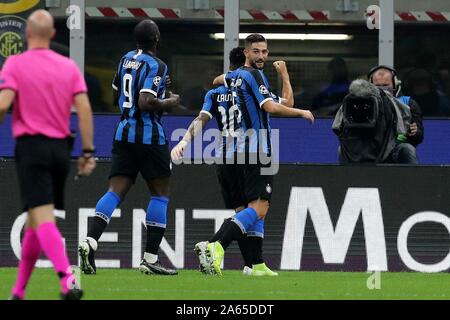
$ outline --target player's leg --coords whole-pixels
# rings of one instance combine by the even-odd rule
[[[36,231],[31,227],[31,223],[29,218],[27,218],[24,235],[22,242],[21,258],[19,262],[18,270],[18,274],[16,282],[12,290],[12,300],[19,300],[24,299],[25,295],[26,288],[35,266],[36,262],[39,258],[41,251],[41,247],[37,235]]]
[[[51,262],[60,280],[62,299],[80,299],[82,292],[78,290],[71,290],[70,286],[72,283],[72,274],[68,258],[66,254],[61,234],[57,228],[53,212],[54,208],[53,204],[48,204],[29,209],[29,213],[33,226],[36,231],[36,236],[39,242],[41,249]]]
[[[169,184],[171,171],[170,166],[170,157],[169,150],[167,145],[151,145],[147,146],[138,146],[140,157],[140,168],[142,175],[148,186],[151,196],[147,209],[146,216],[147,239],[146,246],[142,261],[140,267],[141,272],[147,274],[176,275],[177,271],[163,266],[158,259],[158,251],[166,229],[167,219],[167,209],[169,201]]]
[[[237,165],[233,164],[216,164],[216,173],[225,207],[225,208],[229,209],[233,209],[237,212],[243,210],[243,204],[246,200],[241,201],[242,195],[240,191],[238,182],[239,176]],[[209,239],[209,242],[214,242],[218,240],[222,235],[225,229],[223,226],[227,224],[222,224],[218,231]],[[230,218],[225,220],[232,219]]]
[[[17,279],[12,290],[11,300],[20,300],[25,298],[26,288],[35,266],[35,264],[40,254],[41,249],[36,232],[32,225],[31,219],[28,213],[25,228],[24,236],[22,243],[21,257],[19,262]],[[31,152],[29,139],[19,138],[16,145],[15,149],[16,169],[19,180],[22,201],[26,205],[30,192],[37,192],[32,189],[29,181],[32,177],[28,174],[35,172],[28,168],[32,163],[32,158],[26,153]],[[25,205],[24,211],[28,211]],[[37,146],[31,146],[34,148]],[[40,177],[36,177],[38,180]]]
[[[207,245],[206,254],[210,261],[215,274],[221,275],[220,267],[223,260],[225,251],[234,240],[240,241],[245,238],[248,229],[257,221],[259,217],[263,218],[265,215],[264,209],[259,206],[249,206],[235,215],[230,219],[225,221],[223,225],[223,232],[217,241],[211,242]]]
[[[61,234],[56,225],[54,214],[55,207],[61,211],[64,207],[64,200],[62,196],[64,192],[65,181],[70,169],[70,149],[68,143],[63,140],[54,140],[38,137],[27,139],[23,149],[18,152],[19,168],[23,173],[18,176],[24,179],[21,183],[22,196],[28,209],[28,224],[35,232],[36,238],[42,251],[52,263],[55,270],[60,279],[62,299],[80,299],[82,294],[81,290],[71,288],[73,277]]]
[[[246,208],[244,205],[246,202],[244,195],[243,185],[243,169],[241,165],[233,164],[218,164],[216,167],[216,172],[222,195],[226,209],[234,209],[236,214]],[[200,269],[201,272],[207,274],[213,274],[218,273],[214,270],[212,261],[207,253],[209,243],[213,243],[221,239],[228,228],[231,218],[225,220],[217,232],[207,241],[198,242],[195,246],[195,251],[199,259]],[[238,239],[239,248],[244,259],[245,266],[251,268],[251,253],[248,249],[247,243],[242,239]]]
[[[119,206],[134,183],[138,172],[138,165],[132,150],[127,144],[119,142],[115,142],[113,146],[112,157],[112,164],[109,182],[109,189],[99,200],[96,205],[95,211],[95,215],[90,222],[86,239],[80,243],[78,250],[80,258],[82,272],[86,274],[96,274],[95,253],[98,248],[98,241],[109,223],[115,209]]]
[[[112,215],[114,211],[119,205],[133,184],[133,179],[126,176],[115,176],[110,179],[108,191],[100,198],[96,205],[95,211],[95,215],[91,220],[86,239],[80,243],[78,250],[80,255],[81,267],[82,272],[86,274],[96,274],[95,253],[98,249],[98,241],[109,223]]]
[[[69,281],[72,276],[62,237],[55,223],[54,211],[54,203],[58,203],[58,208],[64,199],[57,199],[58,194],[54,193],[55,187],[59,187],[60,193],[64,193],[64,183],[69,171],[70,160],[69,156],[70,152],[68,144],[64,141],[54,141],[40,137],[18,138],[16,149],[16,159],[22,199],[25,208],[28,208],[27,228],[24,240],[22,253],[23,261],[19,268],[19,276],[15,288],[19,290],[12,293],[25,294],[25,288],[41,250],[50,259],[60,279],[62,298],[79,299],[82,294],[81,290],[71,290]],[[55,183],[55,171],[60,175],[57,180],[62,183]]]
[[[252,268],[252,272],[247,273],[247,275],[263,276],[276,276],[278,274],[270,270],[266,265],[263,258],[263,246],[265,217],[269,209],[273,183],[273,175],[261,175],[261,170],[256,166],[247,166],[246,169],[247,182],[246,187],[246,194],[250,202],[248,206],[253,207],[259,212],[261,211],[265,212],[263,217],[258,219],[247,231],[247,235],[249,250],[251,250],[253,255]]]
[[[148,181],[148,185],[151,195],[152,195],[147,208],[146,217],[147,238],[145,250],[140,267],[141,272],[148,274],[171,275],[176,275],[177,271],[163,266],[160,262],[158,256],[159,247],[165,232],[167,221],[167,210],[169,199],[169,178],[159,178]]]
[[[269,202],[271,194],[271,176],[261,176],[260,165],[244,165],[243,168],[244,193],[247,200],[248,198],[248,207],[239,212],[229,221],[225,222],[225,231],[219,240],[213,243],[208,244],[208,252],[213,262],[213,266],[216,273],[220,274],[220,264],[223,258],[225,250],[233,240],[240,240],[244,239],[245,235],[259,219],[264,219],[269,209]],[[253,255],[255,253],[252,248]]]

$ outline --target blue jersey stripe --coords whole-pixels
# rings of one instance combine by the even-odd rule
[[[138,105],[139,97],[142,92],[154,93],[157,99],[163,99],[165,90],[165,77],[167,74],[167,67],[164,62],[148,53],[137,51],[131,51],[122,57],[115,77],[113,83],[118,89],[119,99],[118,98],[119,105],[122,115],[121,121],[117,127],[114,139],[120,141],[132,143],[157,144],[161,145],[167,143],[164,131],[160,122],[161,112],[142,112]]]
[[[238,147],[238,152],[259,152],[260,146],[263,152],[270,155],[271,151],[270,130],[270,118],[266,111],[262,108],[261,104],[268,99],[272,99],[268,82],[262,71],[247,67],[241,67],[236,73],[232,75],[235,79],[232,89],[236,96],[236,102],[243,115],[243,128],[246,133],[245,140],[242,137]],[[254,134],[250,135],[248,130],[253,130]],[[259,130],[265,130],[264,133]]]

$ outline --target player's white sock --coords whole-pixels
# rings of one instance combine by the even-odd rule
[[[158,256],[157,255],[146,252],[144,254],[144,258],[147,262],[152,264],[157,262],[158,258]]]

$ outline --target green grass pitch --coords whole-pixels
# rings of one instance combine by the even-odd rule
[[[370,274],[359,272],[280,272],[279,277],[244,277],[240,271],[225,270],[222,277],[206,276],[194,270],[181,270],[178,276],[165,277],[143,275],[138,270],[124,269],[100,269],[95,276],[82,275],[81,280],[82,287],[85,291],[84,300],[117,300],[140,299],[153,300],[157,299],[172,300],[270,300],[285,299],[289,300],[328,299],[439,299],[450,300],[450,273],[426,274],[409,272],[399,273],[381,273],[381,289],[368,290],[367,285],[367,280]],[[33,274],[28,288],[27,299],[39,300],[58,299],[59,284],[57,278],[52,269],[36,269]],[[0,299],[7,299],[16,276],[16,268],[0,268]]]

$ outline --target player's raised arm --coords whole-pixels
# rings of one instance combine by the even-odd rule
[[[277,72],[281,77],[282,81],[282,96],[281,103],[286,106],[289,107],[293,107],[294,105],[294,99],[292,86],[291,86],[289,74],[287,68],[286,63],[287,62],[279,60],[281,61],[275,61],[273,64]]]
[[[225,80],[225,74],[222,74],[218,76],[213,80],[213,86],[227,85],[226,81]]]

